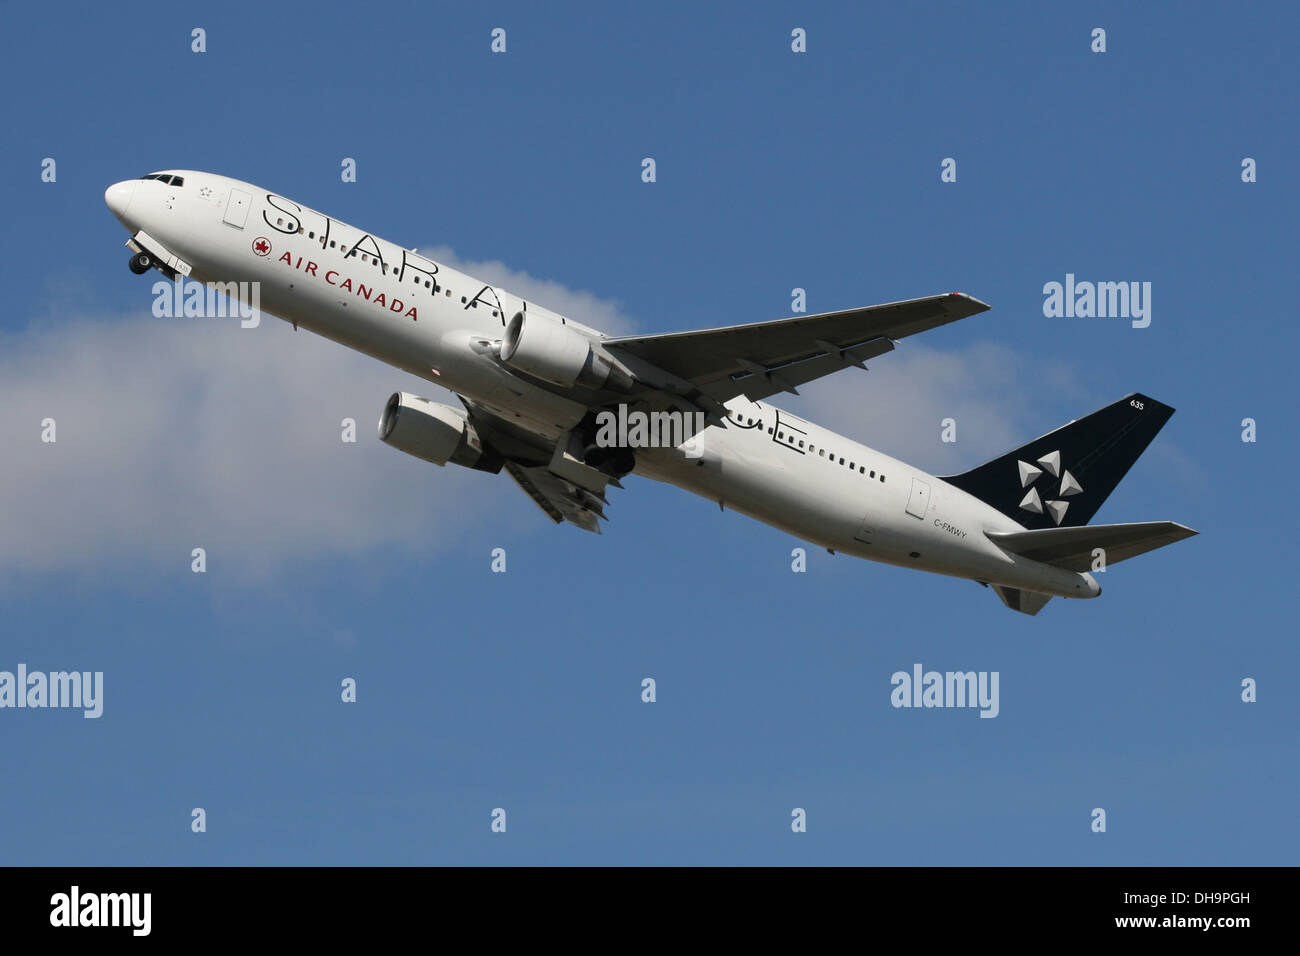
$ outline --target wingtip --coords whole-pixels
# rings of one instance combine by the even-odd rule
[[[977,298],[966,293],[954,291],[949,295],[961,298],[970,304],[975,307],[975,312],[982,312],[991,309],[991,305],[982,301]]]

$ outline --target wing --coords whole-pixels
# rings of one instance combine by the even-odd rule
[[[460,395],[470,418],[485,443],[506,459],[505,471],[555,523],[568,521],[585,530],[600,534],[599,520],[605,519],[604,505],[609,504],[604,490],[610,483],[620,487],[619,483],[606,474],[583,464],[566,451],[571,433],[565,432],[556,439],[537,434],[510,422],[481,405]]]
[[[514,463],[507,463],[504,468],[514,480],[554,522],[559,523],[566,520],[587,531],[601,533],[598,521],[605,518],[602,505],[607,503],[604,497],[551,472],[546,466],[524,466]]]
[[[720,403],[741,394],[757,401],[782,391],[797,392],[795,387],[848,366],[864,367],[862,361],[892,350],[896,340],[988,310],[988,305],[961,292],[855,309],[716,329],[644,336],[619,337],[602,340],[606,347],[630,353],[695,384],[704,393]]]

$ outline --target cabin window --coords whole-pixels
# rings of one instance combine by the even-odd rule
[[[819,456],[821,457],[825,457],[825,450],[823,449],[819,451]]]
[[[467,298],[463,295],[460,299],[463,305],[467,302]]]
[[[773,433],[773,429],[771,427],[767,427],[767,432],[769,435]]]
[[[856,464],[851,461],[850,461],[848,466],[851,470],[855,470],[855,465]]]
[[[873,479],[877,476],[874,470],[871,470],[869,476],[869,477]]]
[[[308,234],[309,239],[313,239],[315,238],[314,233],[314,231],[310,231]]]
[[[845,459],[842,457],[840,457],[838,463],[842,465],[845,463]]]
[[[880,476],[880,481],[883,483],[885,481],[885,477],[882,472]]]
[[[329,243],[329,247],[331,248],[335,248],[336,246],[336,241],[334,240],[330,240]]]
[[[803,449],[804,445],[804,442],[799,440],[798,444],[799,448]]]

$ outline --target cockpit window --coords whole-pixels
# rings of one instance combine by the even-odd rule
[[[141,179],[146,180],[157,180],[176,187],[181,187],[184,183],[183,177],[160,173],[155,173],[142,176]]]

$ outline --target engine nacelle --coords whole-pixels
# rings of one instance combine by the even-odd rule
[[[634,382],[628,375],[594,350],[590,339],[561,322],[540,313],[521,312],[514,315],[507,327],[501,344],[500,357],[507,365],[547,382],[567,388],[576,384],[595,389],[606,387],[629,392]]]
[[[502,469],[503,459],[484,445],[464,411],[405,392],[397,392],[390,397],[379,420],[378,429],[381,440],[398,449],[421,459],[442,466],[449,462],[475,469],[496,473]]]

